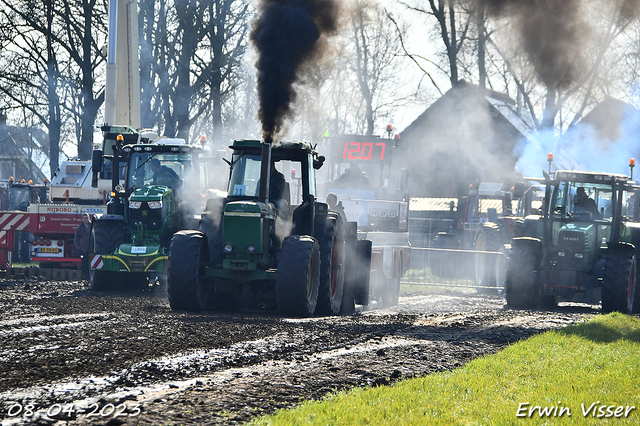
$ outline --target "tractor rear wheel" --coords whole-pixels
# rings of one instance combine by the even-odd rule
[[[631,287],[635,287],[636,273],[636,257],[634,253],[629,251],[615,250],[608,254],[605,260],[605,265],[602,286],[602,312],[607,313],[616,311],[626,313],[631,302],[629,299]]]
[[[167,289],[169,302],[172,309],[196,312],[202,311],[206,306],[207,298],[204,292],[203,283],[200,277],[200,266],[208,261],[209,257],[206,235],[200,231],[190,230],[182,230],[173,235],[170,246],[167,275]]]
[[[276,283],[276,297],[278,309],[283,315],[305,317],[313,315],[316,309],[318,298],[320,275],[320,254],[318,242],[312,236],[288,236],[282,243],[279,259]]]
[[[537,284],[535,277],[539,254],[537,247],[527,244],[516,244],[513,248],[509,262],[506,284],[506,297],[507,305],[514,308],[531,308],[540,306],[542,303],[542,294],[541,289]]]
[[[345,248],[342,221],[337,215],[328,218],[325,224],[325,228],[319,241],[320,257],[320,282],[318,300],[316,311],[317,315],[339,315],[344,291],[344,270]]]

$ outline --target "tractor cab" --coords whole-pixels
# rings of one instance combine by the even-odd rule
[[[313,221],[316,196],[315,179],[315,170],[321,167],[324,157],[320,157],[307,142],[279,142],[275,144],[266,144],[256,140],[238,140],[231,146],[233,150],[225,219],[228,211],[245,207],[247,202],[262,206],[261,211],[270,212],[268,215],[288,224],[294,234],[313,234]]]

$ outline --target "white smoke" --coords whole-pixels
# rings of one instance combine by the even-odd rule
[[[538,177],[542,175],[542,170],[548,171],[547,154],[552,152],[554,157],[551,170],[578,170],[624,174],[629,175],[629,158],[639,158],[640,146],[637,139],[640,134],[640,111],[628,106],[624,111],[617,123],[607,123],[608,127],[615,127],[615,131],[603,132],[602,128],[596,128],[591,124],[582,122],[566,131],[563,135],[559,136],[552,130],[545,130],[536,132],[526,139],[521,140],[514,151],[515,156],[519,158],[516,167],[524,176]]]

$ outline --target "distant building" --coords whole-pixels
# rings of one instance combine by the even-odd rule
[[[516,160],[513,153],[518,142],[524,139],[530,129],[515,113],[515,101],[504,94],[489,90],[482,90],[478,86],[462,81],[430,106],[401,133],[393,165],[409,169],[409,192],[412,197],[455,197],[465,195],[471,183],[478,181],[503,182],[513,179]]]
[[[12,177],[19,183],[22,178],[26,181],[32,180],[35,183],[43,183],[45,176],[42,169],[45,166],[48,170],[49,165],[48,156],[48,136],[40,130],[36,129],[29,129],[11,126],[7,126],[6,116],[0,112],[0,180],[6,180]]]

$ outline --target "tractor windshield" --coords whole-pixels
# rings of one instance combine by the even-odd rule
[[[228,192],[230,196],[237,196],[258,197],[259,189],[259,182],[261,170],[261,156],[258,154],[248,154],[243,152],[239,154],[234,154],[232,166],[231,177],[229,184]]]
[[[129,161],[129,175],[128,188],[139,188],[150,185],[163,185],[171,187],[175,189],[183,186],[185,181],[192,182],[201,182],[202,178],[200,170],[194,170],[194,159],[192,153],[183,153],[163,152],[147,153],[138,152],[131,154]]]
[[[612,215],[612,189],[611,185],[594,183],[583,183],[569,182],[565,181],[560,183],[555,190],[551,205],[551,212],[554,217],[561,218],[577,218],[583,220],[598,220],[602,219],[611,221]]]
[[[10,189],[10,201],[11,199],[10,208],[12,210],[17,210],[26,211],[31,200],[31,188],[24,186],[11,186]]]

